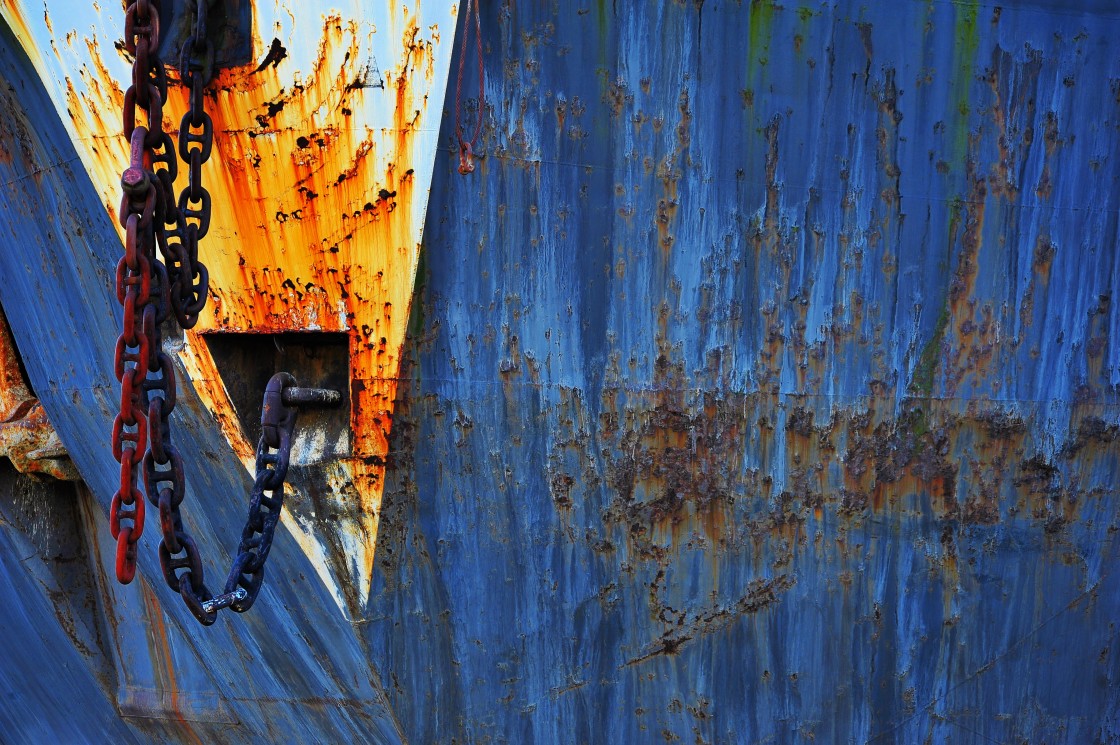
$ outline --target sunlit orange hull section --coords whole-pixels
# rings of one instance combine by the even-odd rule
[[[188,376],[246,466],[250,466],[257,432],[242,425],[229,396],[220,370],[204,338],[223,333],[283,334],[295,332],[345,334],[348,349],[349,431],[342,457],[322,465],[335,498],[351,502],[330,541],[285,514],[285,521],[309,554],[323,560],[328,542],[348,557],[331,571],[326,560],[317,562],[342,606],[365,597],[369,584],[394,396],[442,110],[456,11],[451,2],[351,4],[340,11],[336,3],[254,3],[251,63],[221,70],[206,90],[206,104],[215,124],[215,151],[202,173],[214,204],[212,226],[199,251],[210,272],[210,299],[198,323],[175,348]],[[123,28],[123,9],[90,2],[40,5],[4,0],[0,9],[32,57],[106,207],[112,213],[119,199],[119,175],[129,160],[120,115],[131,62],[118,44]],[[174,133],[186,108],[185,91],[172,82],[165,108],[165,127]]]

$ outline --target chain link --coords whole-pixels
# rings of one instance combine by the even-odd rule
[[[191,328],[207,298],[208,274],[198,258],[198,223],[209,224],[210,202],[201,185],[201,165],[212,148],[212,123],[198,139],[181,130],[178,150],[163,128],[162,103],[166,93],[166,71],[154,50],[158,47],[159,9],[151,0],[136,0],[125,13],[126,49],[135,55],[131,85],[125,96],[124,126],[131,143],[130,165],[122,177],[123,194],[120,216],[126,228],[125,284],[130,280],[129,257],[135,253],[148,269],[137,295],[147,298],[141,331],[134,330],[134,312],[126,289],[124,331],[118,345],[118,372],[131,363],[122,380],[122,432],[135,419],[148,438],[138,437],[127,461],[130,471],[127,483],[122,471],[121,503],[142,515],[143,505],[132,488],[127,499],[123,496],[125,486],[135,484],[137,468],[142,465],[147,502],[158,509],[162,536],[158,552],[166,581],[194,609],[200,596],[208,598],[202,565],[193,539],[185,532],[179,508],[186,492],[183,460],[172,445],[170,417],[176,403],[176,382],[171,358],[162,351],[161,325],[173,312],[183,328]],[[143,529],[139,517],[124,539],[118,538],[118,579],[126,583],[135,575],[135,543]],[[183,123],[210,118],[202,110],[202,78],[193,72],[184,82],[191,87],[190,110]],[[177,154],[191,165],[191,183],[175,201],[173,184],[178,174]],[[137,105],[148,113],[148,129],[134,125]],[[197,209],[179,209],[188,202],[188,190],[202,206]],[[154,258],[157,244],[166,263]],[[158,299],[154,305],[150,301],[154,286]],[[196,614],[206,624],[206,614]]]
[[[130,162],[121,179],[123,193],[118,217],[125,230],[125,252],[116,269],[116,291],[124,310],[122,331],[116,345],[115,374],[121,385],[120,411],[113,425],[113,455],[121,464],[120,486],[113,499],[110,514],[111,533],[117,540],[116,573],[120,582],[129,583],[136,574],[136,544],[143,532],[145,506],[136,483],[142,467],[148,502],[159,509],[162,538],[159,551],[167,574],[186,567],[182,576],[193,591],[205,593],[202,570],[193,541],[183,530],[179,507],[186,489],[183,462],[171,443],[170,416],[176,404],[176,383],[171,358],[162,351],[161,324],[173,313],[185,329],[194,325],[207,297],[208,274],[198,258],[197,240],[211,219],[209,196],[201,185],[201,165],[212,150],[212,123],[198,137],[180,135],[178,152],[170,135],[164,131],[163,105],[167,92],[167,72],[157,53],[160,27],[159,4],[154,0],[136,0],[125,10],[125,50],[134,55],[131,83],[124,97],[123,127],[130,144]],[[202,107],[202,77],[191,72],[191,109],[184,121],[210,122]],[[177,154],[191,164],[191,183],[176,202],[173,184],[178,174]],[[144,112],[148,126],[137,125],[137,108]],[[178,205],[194,201],[202,206],[183,211]],[[180,577],[168,582],[179,592]],[[156,258],[157,245],[166,263]]]
[[[120,178],[123,192],[118,216],[125,233],[125,251],[116,268],[116,295],[123,308],[122,330],[115,347],[114,371],[121,388],[119,411],[114,420],[111,441],[113,455],[120,465],[119,486],[112,499],[109,518],[111,534],[117,542],[115,569],[119,582],[131,583],[136,571],[136,545],[144,531],[145,505],[136,483],[148,443],[149,432],[147,379],[160,348],[159,323],[168,306],[166,270],[155,254],[157,225],[165,200],[159,188],[153,188],[152,169],[154,149],[164,143],[162,103],[166,94],[166,74],[156,52],[159,42],[159,8],[150,0],[136,0],[125,12],[125,49],[134,56],[132,83],[125,94],[123,115],[124,135],[130,143],[129,164]],[[136,123],[137,109],[144,111],[147,127]]]
[[[169,202],[164,218],[165,236],[160,245],[168,270],[171,286],[170,294],[173,311],[182,329],[193,329],[207,300],[210,276],[206,267],[199,259],[199,241],[208,234],[212,212],[211,196],[203,185],[202,167],[209,159],[213,149],[214,129],[211,117],[205,110],[203,90],[211,75],[212,48],[206,33],[207,3],[203,0],[195,0],[193,34],[183,47],[180,63],[181,82],[189,90],[189,106],[180,123],[177,152],[188,168],[188,182],[174,203]],[[173,194],[172,184],[176,174],[171,172],[164,182],[165,194]],[[163,156],[174,162],[169,139]]]
[[[253,605],[263,583],[265,563],[269,554],[284,501],[284,484],[288,468],[297,410],[284,405],[282,398],[284,389],[295,385],[295,380],[290,374],[281,372],[271,378],[265,391],[262,418],[262,433],[256,452],[255,476],[247,519],[238,547],[238,554],[233,563],[224,588],[224,595],[232,596],[239,587],[245,590],[244,597],[233,601],[230,607],[237,612],[245,612]]]
[[[204,108],[203,89],[211,74],[212,50],[206,35],[206,1],[196,0],[194,30],[179,62],[182,81],[189,89],[189,109],[181,120],[177,147],[163,127],[163,105],[167,92],[166,71],[157,54],[160,24],[158,0],[136,0],[127,9],[125,19],[125,49],[134,56],[132,82],[125,95],[123,126],[130,145],[129,165],[122,174],[122,197],[118,217],[125,230],[125,251],[116,268],[116,295],[123,308],[122,331],[116,342],[114,372],[121,385],[120,406],[112,430],[112,451],[120,466],[120,483],[110,506],[110,531],[117,541],[116,574],[120,583],[131,583],[136,571],[136,545],[144,530],[145,502],[136,484],[141,468],[148,503],[157,509],[162,536],[158,552],[164,580],[203,625],[211,625],[222,606],[242,613],[252,606],[263,584],[264,570],[282,509],[296,410],[283,404],[284,391],[296,384],[291,374],[277,373],[267,385],[248,518],[223,593],[215,599],[206,587],[201,558],[195,541],[185,530],[180,510],[186,485],[184,461],[172,443],[170,417],[178,399],[173,360],[163,351],[161,325],[173,314],[183,329],[194,327],[208,297],[209,274],[198,256],[198,243],[209,232],[212,210],[211,196],[202,183],[202,166],[212,155],[215,126]],[[178,174],[177,154],[188,167],[187,184],[175,199],[174,183]],[[147,126],[136,124],[137,108],[145,113]]]
[[[284,392],[296,384],[291,374],[281,372],[273,376],[266,387],[262,416],[262,435],[256,451],[256,471],[246,523],[222,593],[214,598],[202,582],[202,570],[199,555],[193,540],[181,529],[175,504],[176,496],[169,488],[160,492],[161,525],[168,514],[185,556],[175,559],[170,545],[161,542],[160,559],[165,579],[172,588],[179,592],[192,614],[204,625],[213,624],[220,608],[228,607],[241,614],[252,607],[263,585],[264,571],[284,502],[284,485],[288,468],[297,412],[295,408],[284,404]],[[187,569],[182,575],[176,576],[177,569]]]

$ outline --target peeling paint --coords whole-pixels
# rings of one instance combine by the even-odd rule
[[[523,742],[941,742],[974,736],[1002,742],[1115,740],[1117,661],[1111,640],[1120,587],[1107,568],[1115,559],[1119,358],[1111,353],[1120,283],[1110,154],[1117,151],[1116,106],[1100,95],[1119,76],[1115,14],[1096,3],[1039,2],[996,8],[977,3],[819,4],[673,2],[650,8],[505,3],[482,16],[494,39],[485,61],[495,125],[484,130],[485,164],[477,183],[456,179],[454,157],[440,161],[425,238],[424,270],[394,429],[367,639],[377,647],[395,710],[412,740]]]
[[[252,63],[223,70],[206,89],[205,101],[215,125],[215,153],[202,172],[214,205],[212,228],[199,250],[210,272],[210,301],[198,324],[176,347],[182,362],[231,446],[251,469],[256,432],[243,432],[202,336],[209,333],[345,332],[349,334],[352,456],[344,461],[348,500],[358,497],[359,507],[332,528],[348,533],[349,560],[328,569],[344,584],[354,583],[365,598],[375,550],[384,458],[391,426],[400,348],[407,319],[450,54],[439,28],[455,23],[454,7],[447,2],[364,11],[346,16],[315,3],[255,7]],[[130,64],[115,41],[123,24],[119,9],[81,3],[64,13],[48,4],[41,20],[18,3],[8,3],[6,19],[30,19],[19,26],[26,47],[55,51],[35,61],[45,78],[63,87],[50,92],[110,213],[114,214],[127,145],[119,135],[124,79]],[[174,131],[186,107],[185,92],[173,82],[164,109],[166,128]],[[329,544],[333,539],[320,534],[311,539]],[[289,528],[301,533],[287,514]]]
[[[336,740],[367,738],[385,695],[382,739],[416,742],[944,742],[974,735],[996,741],[1103,742],[1120,738],[1120,650],[1113,642],[1120,588],[1113,574],[1120,454],[1120,314],[1114,187],[1120,17],[1093,0],[1042,0],[1010,7],[919,0],[895,5],[674,2],[647,6],[484,3],[486,99],[480,166],[469,180],[457,176],[454,153],[439,153],[428,213],[381,157],[420,146],[395,73],[385,59],[339,62],[367,37],[320,14],[312,43],[299,43],[283,24],[258,35],[256,62],[228,83],[256,88],[243,126],[226,134],[245,170],[220,179],[252,196],[231,220],[263,268],[253,271],[225,255],[222,282],[241,285],[206,322],[210,333],[304,326],[347,331],[367,374],[350,394],[393,409],[386,450],[370,451],[367,475],[385,479],[382,493],[360,482],[346,459],[298,474],[286,521],[294,540],[275,545],[284,577],[271,574],[256,615],[219,625],[235,664],[200,643],[198,668],[222,671],[212,683],[255,735],[277,741],[315,716]],[[331,198],[354,209],[344,223],[388,246],[414,246],[393,232],[426,230],[411,297],[366,303],[301,273],[345,268],[359,241],[340,241],[338,255],[317,248]],[[250,453],[202,338],[187,334],[180,353],[205,401],[184,396],[184,446],[219,464],[228,443],[210,432],[212,410],[243,459]],[[74,341],[30,355],[32,375],[72,433],[85,433],[114,397],[80,387],[95,375],[42,365],[76,349],[81,362],[97,355]],[[9,157],[22,197],[58,180],[16,116]],[[228,472],[214,466],[192,483],[214,512],[188,513],[211,543],[229,529]],[[381,126],[338,133],[321,124],[344,96],[393,102]],[[152,633],[152,679],[174,645],[200,638],[156,582],[168,633]],[[404,48],[427,39],[449,49],[394,3],[376,30]],[[381,493],[371,590],[332,577],[360,573],[370,555],[364,523],[366,494]],[[58,298],[0,252],[14,285],[3,298]],[[316,193],[266,194],[255,156]],[[72,78],[75,106],[118,96],[94,74]],[[149,701],[156,710],[194,669],[185,653]],[[17,235],[38,248],[53,226],[24,221],[12,199]],[[88,478],[108,481],[86,442],[73,449]],[[329,91],[278,83],[314,75],[336,80]],[[261,712],[278,689],[289,718],[270,720]],[[60,55],[82,45],[51,18]],[[214,89],[227,123],[240,116],[234,96]],[[246,659],[269,665],[270,675],[239,676]],[[348,190],[368,178],[370,211]],[[37,317],[20,316],[22,333],[32,337]],[[365,307],[368,332],[347,318]],[[352,270],[344,287],[373,280]],[[216,730],[191,721],[202,740]],[[435,124],[432,100],[419,121]]]

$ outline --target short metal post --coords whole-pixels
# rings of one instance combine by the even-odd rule
[[[221,594],[209,600],[202,602],[202,607],[205,613],[209,614],[217,610],[228,607],[234,603],[245,599],[249,595],[244,588],[238,587],[233,592]]]
[[[291,386],[283,389],[281,396],[283,404],[287,406],[334,407],[340,405],[342,401],[341,392],[329,389],[309,388]]]

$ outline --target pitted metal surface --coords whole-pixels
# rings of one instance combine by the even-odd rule
[[[1120,459],[1115,159],[1120,20],[1105,2],[993,5],[966,2],[838,3],[481,4],[487,103],[474,173],[460,177],[452,118],[445,116],[414,301],[394,301],[393,322],[409,319],[393,407],[392,442],[374,466],[387,473],[369,599],[346,584],[348,623],[333,608],[311,618],[290,610],[336,602],[314,550],[337,516],[371,492],[339,468],[309,472],[291,515],[317,537],[293,552],[278,539],[272,560],[290,573],[244,628],[218,624],[246,660],[270,659],[283,684],[253,677],[250,705],[229,661],[206,651],[156,584],[121,615],[144,628],[153,652],[111,636],[133,677],[119,681],[116,706],[148,722],[105,720],[135,737],[327,731],[345,739],[491,743],[1107,741],[1118,739],[1120,655],[1113,640],[1120,590],[1113,572]],[[4,121],[13,163],[0,165],[13,213],[83,178],[59,128],[23,134],[20,115]],[[87,478],[106,480],[82,435],[114,402],[82,366],[51,368],[32,355],[27,370]],[[75,302],[22,270],[26,257],[0,253],[0,303],[28,297],[63,308],[60,319],[20,316],[20,339],[65,323],[83,332],[59,342],[68,359],[96,359],[100,297]],[[281,325],[319,303],[317,289],[262,277],[229,318]],[[226,439],[211,435],[207,395],[184,402],[183,429],[195,456],[216,459],[200,492],[237,493]],[[257,99],[257,137],[298,158],[319,152],[310,135],[271,130],[268,97]],[[298,237],[309,223],[295,194],[287,194],[248,220]],[[56,608],[14,561],[0,562],[36,619]],[[27,649],[72,663],[78,655],[55,623],[39,642],[14,627]],[[107,232],[96,196],[59,213],[57,229],[77,246],[75,215]],[[73,679],[90,711],[106,711],[88,664]],[[21,243],[45,246],[44,224],[14,221]],[[280,70],[296,46],[283,43],[259,67]],[[389,206],[372,200],[364,218],[385,227]],[[0,670],[29,664],[18,644]],[[241,516],[224,508],[212,521],[236,526]],[[292,656],[272,660],[270,641]]]
[[[232,35],[252,37],[250,59],[227,55],[204,94],[206,111],[213,117],[214,153],[204,169],[213,227],[200,252],[209,273],[210,301],[199,322],[171,347],[246,469],[252,469],[256,434],[244,429],[222,381],[239,371],[219,370],[203,336],[209,334],[346,334],[350,451],[316,476],[331,483],[324,507],[334,518],[320,521],[311,510],[298,519],[284,518],[310,557],[328,557],[319,569],[345,614],[356,614],[367,595],[373,563],[386,449],[398,371],[436,147],[457,9],[450,0],[412,4],[351,3],[342,8],[325,0],[295,3],[253,3],[249,13],[233,2],[218,36],[234,22],[252,24]],[[118,45],[125,9],[91,0],[42,5],[13,0],[0,4],[0,13],[26,52],[101,199],[115,205],[119,199],[121,166],[129,157],[117,116],[130,83],[131,54]],[[165,109],[168,122],[181,122],[190,101],[172,68]],[[198,206],[193,185],[190,206]]]
[[[1120,606],[1115,544],[1120,473],[1120,307],[1116,177],[1120,18],[1106,3],[670,3],[588,4],[483,3],[488,111],[483,157],[470,177],[459,177],[457,152],[441,155],[428,221],[408,374],[396,415],[368,636],[409,740],[488,742],[1084,742],[1116,740],[1120,662],[1111,627]]]

